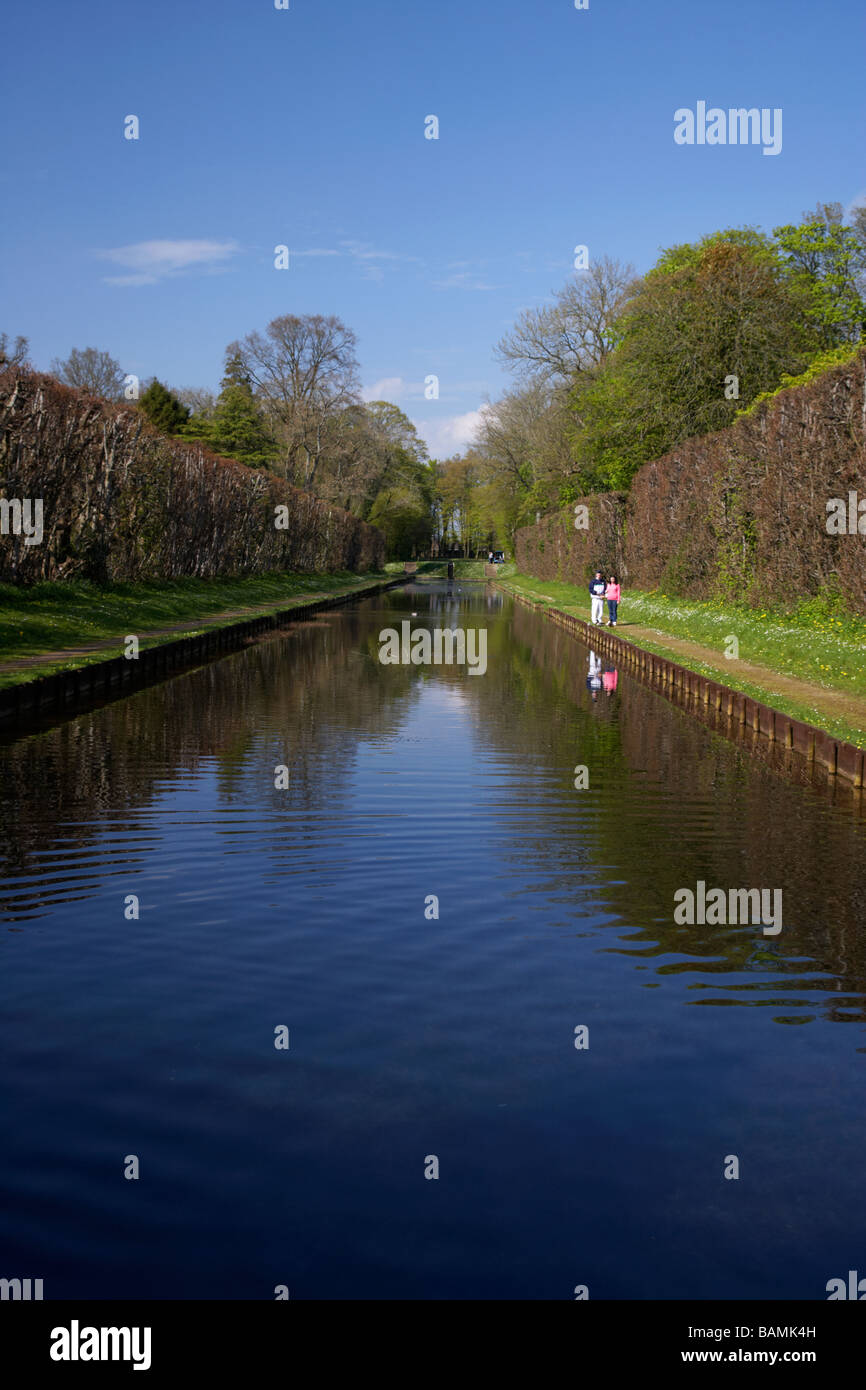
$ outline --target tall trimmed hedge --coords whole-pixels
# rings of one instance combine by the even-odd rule
[[[787,389],[721,431],[692,439],[639,469],[627,499],[620,494],[602,494],[583,499],[590,512],[589,531],[575,530],[573,509],[545,517],[537,525],[518,530],[515,546],[518,567],[539,577],[583,582],[596,567],[616,569],[626,584],[704,599],[736,596],[757,604],[811,596],[832,587],[853,606],[866,609],[866,534],[829,534],[827,502],[854,494],[866,503],[866,352],[863,348],[852,361],[834,367],[803,386]]]
[[[289,485],[274,476],[216,456],[198,444],[188,444],[160,435],[135,408],[113,404],[62,385],[52,377],[13,367],[0,374],[0,497],[43,500],[44,536],[40,544],[25,545],[24,536],[0,535],[0,579],[25,583],[75,576],[101,582],[194,576],[244,575],[274,571],[375,570],[384,565],[384,536],[376,528]],[[276,529],[277,506],[289,509],[287,529]]]

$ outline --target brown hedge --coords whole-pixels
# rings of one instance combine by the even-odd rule
[[[833,586],[855,607],[866,608],[866,535],[830,535],[827,531],[827,501],[854,493],[866,501],[866,348],[850,362],[831,369],[806,385],[785,391],[722,431],[692,439],[639,469],[627,500],[615,493],[581,499],[590,509],[590,530],[574,530],[573,508],[517,532],[515,549],[518,567],[539,577],[584,582],[595,568],[614,569],[628,585],[703,598],[738,596],[754,604],[811,596]]]
[[[384,565],[385,543],[382,533],[350,514],[291,487],[273,475],[218,457],[199,445],[185,444],[157,433],[136,408],[112,404],[64,386],[48,375],[12,368],[0,374],[0,494],[8,499],[43,499],[43,543],[26,546],[23,536],[0,535],[0,579],[27,583],[75,576],[101,582],[194,576],[240,575],[277,571],[375,570]],[[288,506],[288,528],[275,528],[276,506]]]

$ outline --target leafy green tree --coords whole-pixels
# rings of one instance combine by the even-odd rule
[[[367,441],[367,474],[360,462],[355,462],[356,477],[367,477],[373,500],[360,511],[363,518],[385,531],[390,558],[413,558],[428,553],[438,520],[437,509],[436,467],[428,459],[426,445],[407,416],[393,402],[377,401],[363,406],[363,425]]]
[[[616,326],[619,345],[606,362],[605,370],[586,384],[578,379],[571,396],[573,448],[587,488],[626,488],[635,470],[645,461],[660,456],[688,437],[725,427],[758,393],[775,388],[783,373],[801,372],[820,348],[820,335],[804,313],[803,288],[791,278],[777,248],[766,235],[753,229],[734,229],[710,234],[696,243],[669,248],[639,285]]]
[[[525,310],[497,350],[498,357],[519,377],[515,387],[484,408],[476,442],[482,465],[475,484],[476,500],[498,531],[512,537],[514,529],[591,491],[627,489],[637,468],[687,438],[726,427],[747,407],[866,335],[866,206],[855,207],[846,223],[840,203],[821,204],[797,226],[779,226],[772,237],[753,227],[722,230],[663,251],[655,266],[638,281],[629,267],[605,259],[569,281],[544,308]],[[439,505],[444,533],[455,516],[461,527],[449,462],[444,469]]]
[[[240,384],[232,384],[223,387],[216,405],[211,432],[213,447],[220,453],[254,467],[267,467],[274,463],[278,452],[250,388]]]
[[[182,431],[183,439],[202,444],[211,450],[215,448],[213,433],[216,398],[213,393],[205,388],[179,388],[173,393],[181,403],[190,412]]]
[[[774,230],[790,279],[803,292],[805,316],[814,327],[822,349],[827,350],[844,343],[860,341],[866,331],[866,306],[858,288],[866,263],[866,249],[857,218],[854,226],[843,225],[843,209],[839,203],[819,204],[815,212],[806,214],[800,225],[788,224]]]
[[[241,385],[252,389],[252,379],[250,373],[245,365],[242,353],[236,344],[229,346],[225,354],[224,373],[220,384],[222,389],[231,386]]]
[[[400,485],[381,490],[370,510],[367,520],[385,533],[388,559],[406,559],[416,557],[429,549],[431,530],[431,520],[430,509],[422,503],[414,489]]]
[[[209,445],[219,453],[254,467],[269,467],[275,463],[279,451],[253,392],[251,380],[244,368],[240,354],[229,352],[227,356],[221,390],[214,407],[212,417],[207,423]]]
[[[484,467],[483,461],[475,451],[470,450],[465,455],[448,458],[441,466],[439,489],[443,513],[447,520],[447,535],[462,547],[465,559],[488,538],[490,528],[483,491]]]
[[[165,434],[177,435],[182,432],[189,417],[189,410],[159,379],[154,379],[140,397],[139,407],[154,426]]]
[[[866,299],[866,203],[853,207],[851,215],[851,229],[858,242],[860,267],[857,279],[857,288],[862,298]]]
[[[419,436],[414,425],[400,408],[391,402],[380,400],[367,403],[364,408],[369,422],[382,443],[387,461],[398,467],[402,459],[407,457],[415,462],[425,460],[427,456],[426,444]]]

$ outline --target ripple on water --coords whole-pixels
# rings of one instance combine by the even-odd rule
[[[57,1296],[261,1297],[279,1269],[297,1297],[368,1297],[569,1297],[579,1274],[599,1297],[822,1297],[827,1276],[862,1246],[862,1180],[850,1158],[866,1140],[862,1103],[866,896],[863,826],[807,789],[793,787],[622,674],[613,699],[589,699],[586,648],[530,615],[485,609],[482,594],[460,595],[465,620],[488,626],[487,675],[379,665],[377,635],[422,597],[394,592],[2,748],[2,1093],[11,1139],[0,1158],[0,1238],[15,1267],[41,1269]],[[678,926],[674,893],[697,884],[783,888],[784,932],[772,939],[755,926]],[[749,1180],[735,1191],[720,1178],[723,1155],[740,1152]],[[123,1160],[134,1152],[143,1166],[139,1184],[123,1181]],[[426,1154],[440,1156],[440,1184],[423,1180]],[[273,1047],[278,1026],[289,1028],[289,1050]],[[274,786],[279,764],[290,769],[288,789]],[[590,1047],[575,1049],[575,1029],[586,1026]],[[575,788],[575,767],[588,768],[589,787]]]

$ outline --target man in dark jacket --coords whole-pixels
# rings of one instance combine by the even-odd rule
[[[603,625],[603,607],[606,584],[599,569],[594,578],[589,584],[589,591],[591,598],[591,621],[593,625]]]

